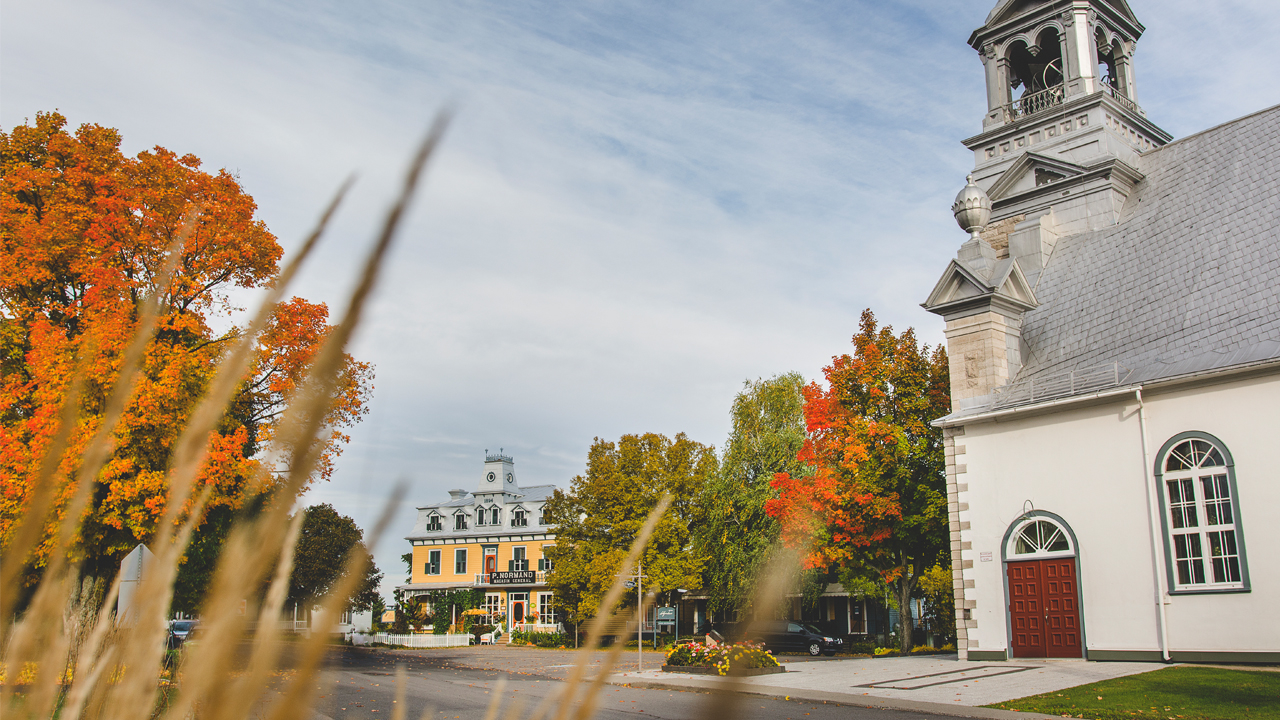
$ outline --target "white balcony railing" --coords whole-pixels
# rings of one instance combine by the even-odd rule
[[[1060,84],[1032,93],[1027,93],[1003,107],[1005,122],[1012,122],[1020,119],[1063,104],[1064,98],[1065,84]]]
[[[1104,78],[1102,85],[1104,92],[1119,103],[1123,107],[1133,112],[1142,114],[1141,110],[1135,102],[1125,95],[1125,93],[1108,79]]]

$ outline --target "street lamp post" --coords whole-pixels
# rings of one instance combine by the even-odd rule
[[[675,644],[679,644],[678,639],[679,641],[679,612],[680,604],[683,600],[683,595],[687,593],[688,589],[679,588],[674,591],[679,593],[681,597],[677,599],[675,608],[676,612],[675,617]]]
[[[627,577],[635,578],[635,582],[627,581],[624,585],[628,588],[634,587],[637,591],[637,623],[638,627],[637,631],[638,647],[638,672],[642,670],[643,636],[643,601],[642,580],[645,577],[642,572],[642,560],[637,562],[637,566],[635,574]]]

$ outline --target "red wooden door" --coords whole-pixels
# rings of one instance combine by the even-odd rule
[[[1078,602],[1075,574],[1075,562],[1073,558],[1050,560],[1034,560],[1008,563],[1007,567],[1010,601],[1009,609],[1012,628],[1012,656],[1017,657],[1081,657]]]
[[[1043,630],[1044,614],[1042,605],[1041,570],[1041,561],[1026,561],[1007,564],[1010,600],[1010,616],[1012,627],[1012,653],[1014,657],[1045,657]]]
[[[1045,645],[1047,657],[1081,658],[1078,602],[1074,558],[1041,561],[1043,580],[1043,602],[1045,613]]]

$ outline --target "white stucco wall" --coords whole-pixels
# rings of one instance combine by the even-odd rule
[[[969,634],[972,651],[1004,650],[1008,647],[1007,614],[1001,544],[1006,531],[1029,506],[1061,516],[1072,528],[1079,542],[1080,596],[1084,646],[1090,650],[1159,650],[1155,572],[1165,573],[1163,542],[1153,563],[1148,494],[1137,401],[1130,395],[1102,405],[966,426],[963,435],[955,437],[957,465],[962,465],[959,519],[970,526],[961,532],[972,567],[964,570],[964,580],[973,582],[965,597],[977,601]],[[1279,442],[1274,414],[1280,406],[1280,375],[1170,392],[1145,391],[1149,450],[1153,464],[1162,445],[1176,434],[1192,430],[1210,433],[1224,442],[1235,460],[1241,531],[1245,541],[1251,593],[1166,596],[1169,644],[1173,651],[1280,651],[1280,624],[1269,621],[1280,602],[1280,538],[1270,528],[1280,522],[1280,471],[1272,458]],[[981,561],[981,553],[991,553],[991,562]]]

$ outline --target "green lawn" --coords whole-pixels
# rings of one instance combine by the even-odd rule
[[[1035,712],[1095,720],[1134,720],[1138,718],[1150,718],[1154,720],[1229,720],[1280,719],[1280,673],[1275,672],[1193,667],[1171,667],[1137,675],[1119,678],[991,705],[991,708]]]

